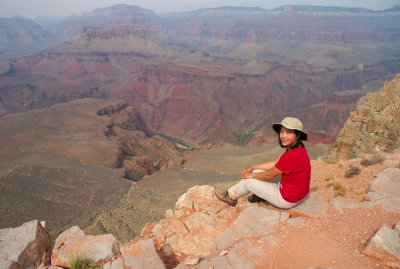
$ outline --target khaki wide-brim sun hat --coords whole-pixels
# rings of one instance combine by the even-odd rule
[[[282,123],[276,123],[272,125],[272,127],[279,135],[279,133],[281,126],[283,126],[289,129],[296,130],[300,131],[300,138],[305,141],[306,139],[307,141],[307,133],[304,132],[302,123],[299,119],[291,117],[286,117],[280,122]]]

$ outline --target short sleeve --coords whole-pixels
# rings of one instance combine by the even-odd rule
[[[285,152],[280,158],[276,164],[275,167],[279,170],[284,174],[290,174],[293,170],[295,168],[296,164],[295,165],[296,160],[295,158],[291,158],[290,150],[289,152]]]

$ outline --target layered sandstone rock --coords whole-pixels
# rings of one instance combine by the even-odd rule
[[[210,186],[196,186],[191,188],[179,198],[175,206],[174,213],[170,211],[167,212],[167,218],[159,223],[146,225],[142,232],[142,235],[153,234],[158,249],[164,249],[167,244],[171,247],[175,255],[194,256],[200,255],[203,256],[215,255],[219,252],[215,238],[227,228],[229,224],[229,220],[238,213],[233,210],[224,210],[225,206],[218,201],[213,194],[214,188]]]
[[[400,75],[397,75],[392,81],[386,82],[383,88],[379,91],[374,93],[370,93],[363,97],[358,101],[356,109],[350,115],[340,132],[335,142],[327,154],[322,157],[326,160],[331,159],[348,159],[357,157],[361,157],[363,153],[375,153],[383,151],[391,151],[398,147],[400,143]]]
[[[376,233],[371,239],[364,250],[363,249],[363,254],[374,258],[378,260],[388,267],[395,268],[400,268],[400,235],[398,231],[392,229],[386,225],[383,225]]]
[[[50,264],[50,260],[52,245],[50,235],[37,219],[30,222],[25,223],[21,226],[16,228],[0,229],[0,268],[6,269],[27,268],[43,268]]]
[[[124,262],[125,268],[141,268],[158,269],[162,269],[166,267],[163,262],[158,255],[156,251],[155,246],[152,239],[144,239],[137,242],[121,247],[121,252],[122,258]]]
[[[179,198],[175,205],[174,210],[167,211],[165,219],[160,222],[146,225],[142,232],[141,237],[154,237],[157,249],[167,253],[166,249],[171,249],[176,259],[183,262],[176,268],[186,268],[187,262],[184,257],[208,257],[206,261],[200,263],[198,268],[203,268],[204,264],[217,266],[222,258],[223,263],[230,263],[238,259],[244,264],[248,263],[254,265],[260,264],[262,257],[262,244],[273,245],[277,239],[275,234],[277,226],[284,223],[297,226],[295,219],[301,222],[302,218],[296,218],[290,219],[290,213],[283,211],[251,205],[246,201],[240,200],[238,205],[234,209],[219,201],[214,195],[215,188],[211,186],[205,185],[203,186],[194,186]],[[313,214],[309,212],[321,210],[317,215],[324,214],[328,204],[324,202],[324,209],[320,207],[321,200],[310,199],[309,201],[292,213],[300,212],[304,215]],[[253,253],[246,253],[245,249],[248,244],[258,249]],[[246,240],[249,238],[261,238],[258,243]]]

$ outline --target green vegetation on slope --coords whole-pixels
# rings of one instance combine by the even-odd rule
[[[252,124],[247,128],[247,129],[242,132],[237,134],[236,136],[237,142],[238,140],[239,145],[246,145],[248,141],[247,142],[248,137],[252,135],[257,127],[260,123],[261,122],[256,122]]]
[[[168,136],[164,134],[158,133],[154,133],[154,134],[159,136],[167,140],[184,146],[188,148],[188,150],[193,150],[196,148],[193,146],[178,140],[175,138]]]

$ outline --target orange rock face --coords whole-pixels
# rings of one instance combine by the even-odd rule
[[[400,111],[400,77],[398,74],[392,81],[386,82],[383,88],[379,92],[370,93],[363,97],[358,101],[356,109],[352,112],[341,130],[335,143],[325,157],[333,159],[337,158],[342,159],[361,157],[362,154],[377,153],[384,151],[391,151],[397,148],[400,142],[400,117],[399,119]]]

